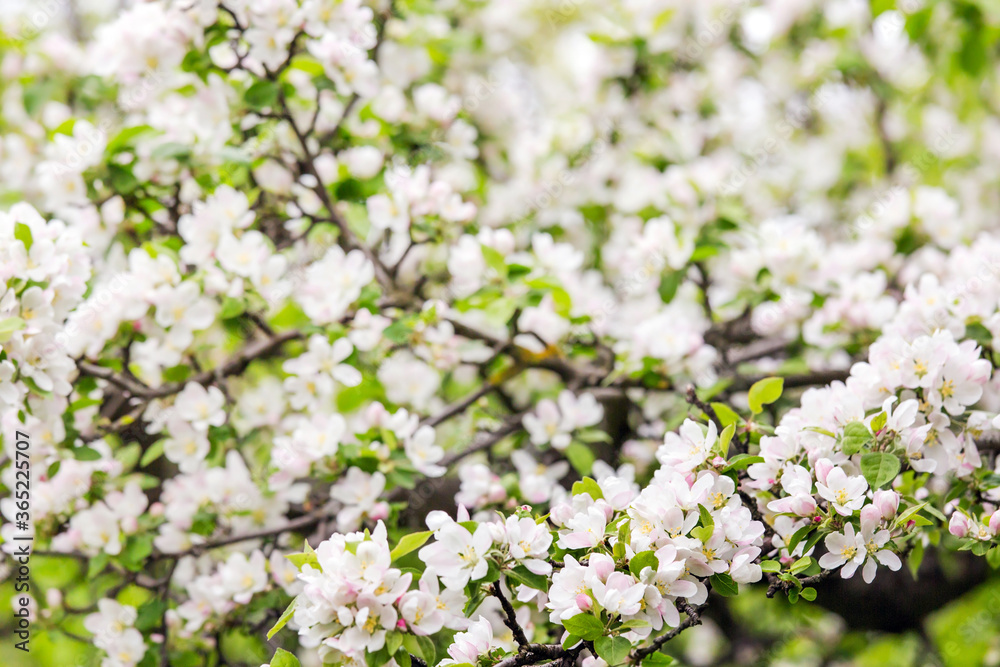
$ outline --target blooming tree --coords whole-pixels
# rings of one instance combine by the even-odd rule
[[[30,589],[33,621],[97,647],[102,667],[227,664],[226,630],[240,629],[274,667],[305,664],[485,667],[667,665],[675,638],[724,600],[761,587],[769,598],[814,602],[826,578],[874,580],[904,566],[917,576],[925,553],[962,550],[1000,566],[1000,375],[994,373],[1000,336],[1000,233],[996,229],[1000,75],[992,58],[1000,17],[972,2],[679,2],[336,0],[155,0],[129,3],[29,3],[0,15],[4,38],[0,73],[0,417],[3,550],[15,555],[19,536],[31,536],[33,563],[69,563],[93,585],[85,601],[55,585]],[[12,580],[19,570],[9,557],[0,572]]]

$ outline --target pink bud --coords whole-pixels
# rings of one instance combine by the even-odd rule
[[[991,532],[995,535],[1000,531],[1000,510],[993,513],[989,521],[989,528]]]
[[[576,596],[575,602],[577,606],[580,610],[585,611],[589,610],[592,606],[592,601],[590,597],[585,594],[581,593]]]
[[[406,623],[404,619],[400,617],[397,621],[397,628],[401,630],[406,630]]]
[[[711,460],[711,465],[715,467],[720,467],[726,465],[727,461],[720,456],[716,456]]]
[[[376,503],[369,514],[369,517],[374,520],[381,520],[386,519],[389,515],[389,505],[385,502]]]
[[[151,516],[156,517],[162,516],[165,510],[165,508],[162,502],[155,502],[149,507],[149,512]]]
[[[952,514],[949,524],[949,532],[956,537],[965,537],[970,529],[969,521],[967,517],[959,512],[956,512]]]
[[[563,502],[550,507],[550,519],[556,526],[562,526],[575,515],[573,508],[569,503]]]
[[[615,569],[615,564],[612,558],[603,554],[594,554],[590,556],[589,565],[601,581],[605,581]]]
[[[890,490],[879,490],[874,493],[873,498],[873,504],[879,509],[882,519],[891,519],[896,514],[900,500],[900,496],[897,492]]]
[[[369,424],[373,426],[381,425],[387,414],[385,407],[380,402],[372,402],[365,411],[365,417]]]
[[[863,507],[860,514],[862,527],[869,525],[876,526],[881,522],[882,514],[878,507],[873,504],[870,504]]]
[[[823,458],[816,461],[814,467],[816,478],[820,483],[826,484],[827,476],[835,466],[829,459]]]

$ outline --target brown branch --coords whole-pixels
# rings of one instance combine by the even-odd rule
[[[528,641],[516,618],[516,614],[511,602],[507,599],[502,590],[501,583],[498,581],[493,583],[491,590],[491,594],[498,598],[504,613],[504,623],[511,631],[515,640],[519,647],[523,647],[528,645]]]
[[[325,516],[327,512],[317,511],[294,519],[276,528],[268,528],[242,534],[221,538],[212,542],[193,546],[185,551],[174,553],[157,553],[152,556],[153,561],[168,558],[178,558],[188,555],[198,555],[210,550],[246,541],[276,536],[288,532],[312,527],[319,523]]]
[[[765,595],[769,598],[773,598],[778,591],[782,592],[787,591],[796,586],[794,582],[774,577],[771,582]],[[818,574],[798,580],[798,583],[803,587],[812,585],[821,582],[832,574],[834,570],[824,570]]]
[[[697,606],[693,606],[686,603],[682,603],[682,610],[687,614],[687,618],[671,631],[659,637],[648,646],[633,652],[631,659],[633,663],[637,664],[646,657],[658,651],[664,644],[677,636],[686,629],[701,624],[701,612],[707,607],[707,603]]]
[[[484,396],[496,389],[496,385],[487,382],[483,387],[457,402],[446,408],[439,413],[428,417],[423,420],[422,424],[430,426],[435,426],[463,412],[470,406]]]
[[[805,374],[797,374],[782,376],[784,381],[784,388],[797,388],[824,385],[837,381],[844,381],[851,375],[849,370],[834,369],[810,372]],[[748,377],[738,376],[729,388],[734,391],[747,390],[756,382],[769,376],[758,376]]]
[[[568,655],[574,655],[579,652],[579,648],[575,650],[569,649],[564,649],[560,644],[530,644],[522,646],[518,653],[500,661],[493,667],[522,667],[528,665],[536,664],[542,660],[563,658]]]

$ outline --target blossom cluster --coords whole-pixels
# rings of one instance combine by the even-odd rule
[[[94,585],[63,596],[64,580],[46,581],[30,594],[44,632],[76,636],[81,621],[107,667],[258,662],[280,642],[272,664],[496,665],[666,663],[667,640],[699,621],[702,608],[756,585],[794,601],[817,599],[824,577],[888,578],[935,548],[968,551],[1000,566],[1000,380],[994,372],[1000,348],[1000,235],[996,231],[1000,72],[989,59],[986,10],[944,3],[783,2],[574,2],[323,0],[153,0],[139,3],[10,3],[0,17],[0,474],[1,549],[10,554],[21,513],[13,492],[29,477],[34,557]],[[21,455],[11,434],[30,433],[31,451]]]

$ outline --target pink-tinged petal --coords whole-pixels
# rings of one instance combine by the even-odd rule
[[[877,566],[874,558],[868,558],[864,566],[862,576],[865,583],[871,583],[874,579],[876,574]]]
[[[898,571],[902,565],[900,558],[894,553],[888,550],[882,550],[876,553],[876,557],[880,563],[891,569],[889,570]]]

